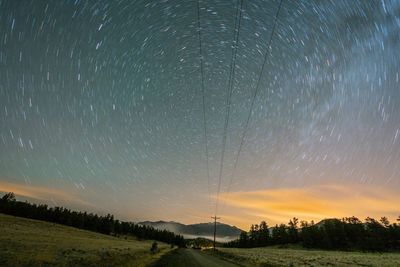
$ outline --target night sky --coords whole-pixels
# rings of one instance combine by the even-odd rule
[[[135,0],[91,1],[0,0],[0,191],[13,191],[19,196],[54,205],[60,205],[92,211],[113,213],[119,218],[129,220],[173,220],[185,223],[209,221],[214,214],[223,137],[236,12],[238,1],[216,0],[200,0],[200,14],[210,181],[207,179],[197,13],[197,1],[162,0],[154,1]],[[270,50],[268,45],[279,1],[244,0],[240,30],[221,184],[219,215],[225,223],[235,224],[244,228],[263,219],[271,223],[286,222],[293,216],[306,219],[347,216],[386,216],[393,218],[399,216],[400,187],[400,2],[387,0],[306,0],[302,1],[284,0],[280,10]],[[265,54],[269,52],[236,170],[233,174],[233,167]]]

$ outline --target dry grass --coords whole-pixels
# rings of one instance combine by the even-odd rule
[[[380,267],[387,266],[389,267],[400,266],[400,253],[374,253],[352,252],[329,251],[296,249],[285,249],[273,247],[269,247],[265,248],[240,249],[234,248],[219,248],[219,255],[230,260],[233,260],[240,263],[245,266],[375,266]]]
[[[164,254],[170,250],[168,245],[159,243],[160,252],[154,255],[150,253],[151,241],[139,241],[132,239],[126,239],[109,236],[51,223],[21,218],[0,214],[0,266],[136,266],[146,266],[156,261]]]

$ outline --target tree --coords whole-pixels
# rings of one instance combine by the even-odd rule
[[[257,224],[252,224],[250,228],[249,235],[249,244],[251,247],[255,247],[259,245],[257,243],[259,238],[258,237],[259,232],[259,228]]]
[[[46,205],[37,205],[26,202],[16,201],[14,193],[8,193],[0,198],[0,212],[11,215],[52,222],[92,231],[99,232],[105,234],[125,234],[134,235],[139,238],[148,239],[152,239],[180,246],[185,246],[184,238],[181,236],[165,230],[161,231],[150,227],[138,225],[130,222],[120,222],[114,219],[113,215],[109,214],[105,216],[101,216],[91,213],[74,211],[61,207],[50,208]]]
[[[280,224],[279,226],[277,225],[273,228],[272,233],[272,242],[275,244],[286,244],[288,243],[288,239],[287,226],[284,224]]]
[[[347,245],[346,236],[344,227],[344,223],[338,219],[328,219],[330,220],[325,220],[320,230],[322,230],[322,247],[326,249],[346,249]]]
[[[311,221],[310,225],[307,221],[301,221],[301,228],[300,239],[302,242],[303,247],[310,248],[317,247],[319,246],[317,245],[321,243],[321,236],[319,227],[315,225]]]
[[[269,244],[270,242],[270,235],[268,226],[266,222],[265,221],[261,221],[259,225],[259,242],[258,242],[260,246],[265,246]]]
[[[289,221],[288,225],[283,224],[277,225],[272,228],[272,237],[270,234],[267,224],[263,221],[258,226],[254,225],[250,228],[250,239],[247,233],[242,233],[240,239],[231,242],[226,246],[235,247],[242,247],[261,246],[281,244],[285,244],[294,240],[295,233],[297,233],[297,239],[296,243],[301,243],[303,247],[323,249],[377,251],[400,251],[400,223],[393,223],[392,225],[386,217],[382,217],[378,220],[368,217],[364,223],[354,216],[340,219],[327,219],[322,221],[317,224],[313,222],[301,221],[300,224],[301,229],[298,228],[298,219],[294,218]],[[400,222],[400,215],[397,221]],[[256,243],[251,242],[256,239]]]
[[[372,218],[368,217],[365,219],[366,229],[366,236],[364,244],[364,249],[369,250],[379,250],[381,251],[386,249],[386,242],[387,244],[386,235],[386,231],[385,227],[376,220]]]
[[[354,248],[356,247],[358,248],[362,247],[363,241],[364,243],[365,233],[365,228],[361,221],[357,218],[353,216],[354,217],[348,217],[343,219],[345,232],[348,244],[346,245],[350,248]]]
[[[8,192],[10,193],[6,193],[1,199],[1,202],[9,202],[16,201],[15,196],[16,195],[12,192]]]
[[[247,247],[248,243],[248,236],[246,232],[244,231],[243,230],[240,234],[239,239],[239,247]]]
[[[295,216],[293,219],[289,221],[288,226],[289,224],[288,231],[288,240],[290,243],[294,243],[298,242],[298,220]]]
[[[387,217],[381,217],[380,221],[384,227],[388,228],[390,224],[390,223]]]
[[[300,227],[303,228],[310,226],[309,225],[307,221],[300,221]]]

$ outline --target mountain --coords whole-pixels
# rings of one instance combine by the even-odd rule
[[[152,226],[154,228],[162,230],[168,230],[174,232],[174,233],[183,235],[185,238],[189,239],[201,237],[202,238],[213,239],[214,227],[214,222],[193,224],[187,225],[176,222],[170,221],[171,222],[161,221],[152,222],[150,221],[145,221],[143,222],[139,222],[139,224],[148,226]],[[216,239],[220,242],[225,242],[236,239],[238,238],[242,230],[236,227],[221,223],[217,223],[217,232]]]
[[[324,226],[328,223],[333,223],[340,222],[338,223],[342,222],[338,219],[334,218],[327,218],[329,219],[324,219],[315,224],[315,225],[320,227],[323,226]]]

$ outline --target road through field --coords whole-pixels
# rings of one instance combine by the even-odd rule
[[[164,266],[184,267],[188,266],[193,267],[235,267],[239,266],[229,262],[225,261],[217,257],[192,249],[178,249],[170,254],[165,256],[158,262],[154,265],[151,266],[155,267]]]

